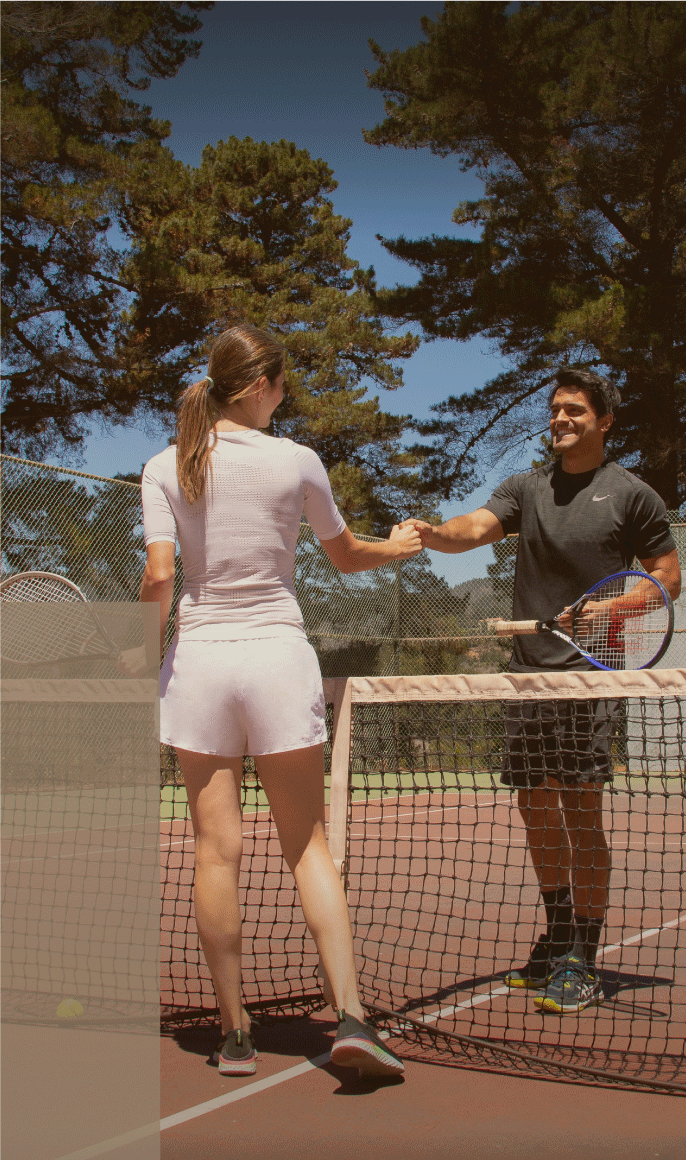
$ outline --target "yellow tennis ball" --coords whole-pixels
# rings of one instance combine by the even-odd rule
[[[62,1000],[57,1007],[56,1012],[57,1017],[63,1019],[69,1019],[78,1017],[84,1015],[84,1010],[82,1004],[76,999],[71,998]]]

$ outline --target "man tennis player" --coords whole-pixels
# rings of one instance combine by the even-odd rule
[[[519,532],[513,605],[513,618],[545,620],[567,607],[598,580],[629,567],[636,556],[644,570],[662,582],[674,599],[680,593],[680,568],[663,501],[650,487],[620,466],[605,459],[604,441],[620,398],[618,390],[605,379],[586,370],[558,369],[548,398],[553,448],[562,455],[556,463],[505,479],[482,508],[436,527],[414,519],[425,547],[443,552],[462,552]],[[610,855],[602,824],[603,785],[611,778],[610,749],[619,707],[617,700],[512,703],[507,718],[502,783],[518,790],[518,805],[526,827],[528,847],[540,886],[547,922],[526,964],[506,974],[508,987],[538,990],[535,1006],[556,1013],[575,1012],[604,1001],[595,962],[608,902]],[[519,672],[593,668],[575,649],[550,634],[516,635],[509,670]]]

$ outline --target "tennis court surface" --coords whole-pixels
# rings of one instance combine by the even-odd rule
[[[681,669],[633,673],[524,675],[359,678],[326,682],[334,709],[330,803],[330,846],[348,887],[364,1000],[378,1025],[402,1037],[404,1057],[519,1074],[685,1093],[686,965],[683,847],[685,796],[684,696],[686,676]],[[517,805],[499,781],[506,706],[538,699],[582,702],[603,696],[621,698],[621,724],[613,747],[614,781],[605,792],[604,826],[613,850],[610,907],[599,956],[605,1003],[563,1018],[537,1012],[529,995],[508,990],[502,979],[512,962],[525,962],[541,921],[538,890]],[[262,1017],[315,1010],[323,1004],[316,979],[316,960],[288,874],[282,867],[276,835],[256,782],[246,779],[244,899],[247,1003]],[[166,808],[173,816],[162,823],[167,870],[162,917],[163,963],[162,999],[167,1027],[214,1019],[214,998],[198,949],[191,909],[193,839],[181,791]]]
[[[364,1126],[377,1147],[404,1155],[563,1155],[676,1158],[680,1150],[682,1104],[672,1096],[686,1093],[686,952],[683,849],[686,775],[683,714],[686,673],[681,669],[635,673],[471,676],[356,678],[326,682],[332,725],[328,839],[348,889],[365,1004],[407,1065],[405,1084],[366,1088],[326,1061],[334,1025],[317,983],[317,963],[260,787],[248,768],[245,776],[244,947],[246,1003],[260,1020],[258,1077],[228,1082],[206,1063],[216,1036],[214,995],[199,950],[192,910],[193,840],[182,784],[169,766],[163,776],[161,820],[154,821],[161,838],[162,1157],[215,1155],[217,1136],[234,1133],[230,1153],[256,1157],[352,1155],[345,1134]],[[149,828],[150,786],[132,791],[119,777],[77,791],[52,767],[42,786],[32,763],[30,819],[22,811],[21,768],[4,803],[11,841],[3,911],[3,938],[43,939],[54,949],[72,939],[70,956],[54,950],[41,983],[15,961],[4,998],[5,1043],[18,1081],[29,1085],[36,1056],[89,1042],[104,1028],[115,1037],[123,1055],[143,1056],[151,1041],[149,958],[139,924],[141,873],[158,841]],[[585,702],[602,696],[621,699],[621,723],[613,748],[614,781],[603,797],[613,865],[608,921],[599,956],[605,1002],[571,1017],[540,1014],[527,996],[504,987],[504,976],[513,961],[524,962],[543,917],[517,804],[499,782],[506,707],[534,700]],[[103,1115],[100,1154],[142,1157],[154,1134],[126,1141],[123,1123],[107,1126]],[[111,989],[93,909],[116,916],[107,933],[125,966]],[[81,682],[72,684],[100,690],[102,721],[122,712],[106,702],[133,693],[133,682]],[[54,1017],[56,998],[78,995],[86,1012],[68,1028]],[[53,753],[56,729],[45,706],[44,752]],[[541,1099],[557,1108],[555,1125],[540,1123]],[[76,690],[59,736],[82,712]],[[86,1150],[66,1146],[53,1156],[86,1160]],[[152,698],[137,727],[149,741]],[[33,681],[33,698],[48,706],[50,690]],[[154,911],[146,893],[145,924]]]

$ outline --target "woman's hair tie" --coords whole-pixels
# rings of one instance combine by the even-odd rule
[[[207,382],[208,384],[207,390],[210,391],[209,390],[213,388],[214,384],[214,382],[212,378],[208,375],[206,375],[203,381]]]

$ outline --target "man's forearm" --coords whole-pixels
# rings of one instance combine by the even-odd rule
[[[681,570],[677,552],[673,551],[658,557],[640,560],[641,565],[649,574],[662,583],[674,601],[679,597],[681,590]]]
[[[465,522],[465,517],[457,517],[448,521],[444,524],[431,527],[427,532],[426,538],[422,535],[424,546],[430,549],[447,553],[458,553],[466,551],[474,547],[473,539]]]
[[[425,548],[446,553],[461,553],[483,545],[495,542],[503,538],[504,534],[501,524],[487,509],[480,509],[465,516],[457,516],[440,525],[430,525],[422,521],[416,522]]]

